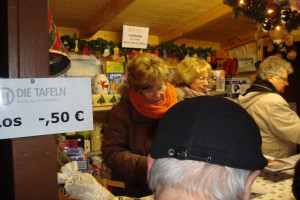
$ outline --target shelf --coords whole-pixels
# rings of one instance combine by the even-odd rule
[[[111,110],[111,109],[115,104],[119,102],[120,98],[120,95],[118,94],[92,94],[92,101],[93,111],[104,111]]]

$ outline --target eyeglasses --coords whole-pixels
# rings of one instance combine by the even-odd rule
[[[288,79],[286,79],[278,75],[274,74],[273,75],[283,80],[288,83]]]
[[[203,82],[202,83],[206,81],[209,82],[210,78],[206,77],[208,78],[204,77],[200,77],[197,79],[201,81],[199,82]]]
[[[146,96],[152,96],[157,92],[158,94],[162,94],[165,93],[165,92],[167,88],[167,87],[166,85],[162,85],[160,86],[156,89],[152,89],[142,90],[143,95]]]

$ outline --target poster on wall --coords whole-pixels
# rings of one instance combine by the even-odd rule
[[[131,48],[146,49],[147,47],[148,40],[149,28],[145,27],[139,27],[135,26],[123,25],[122,48]]]

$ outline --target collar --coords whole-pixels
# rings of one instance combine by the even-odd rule
[[[268,81],[266,80],[262,80],[261,78],[257,78],[253,83],[251,87],[247,89],[245,93],[242,95],[244,96],[249,93],[251,92],[255,92],[270,93],[275,93],[279,94],[276,90],[274,86]]]

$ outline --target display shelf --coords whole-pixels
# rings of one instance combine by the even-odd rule
[[[112,110],[110,109],[114,106],[112,105],[106,105],[108,106],[103,105],[99,106],[94,106],[93,104],[93,111],[103,111]]]
[[[92,94],[92,101],[93,111],[104,111],[111,110],[111,109],[115,104],[119,102],[120,98],[120,95],[118,94]]]

